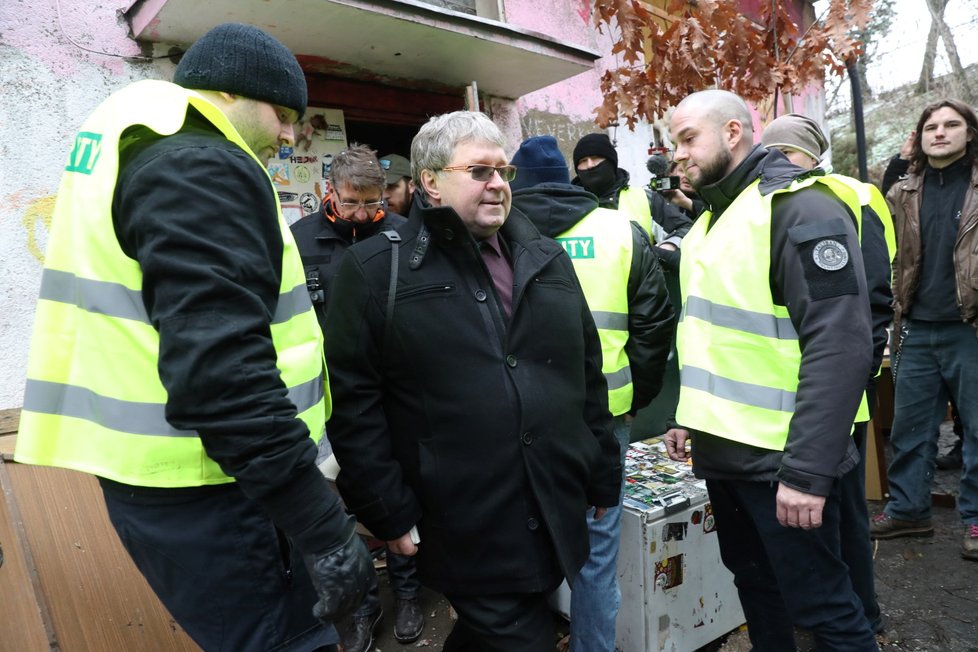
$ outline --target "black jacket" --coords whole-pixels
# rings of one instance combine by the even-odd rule
[[[852,216],[840,200],[816,186],[774,198],[772,209],[770,284],[775,303],[787,307],[801,347],[801,362],[795,408],[784,452],[769,451],[701,432],[692,432],[694,473],[703,478],[778,481],[806,493],[827,496],[836,477],[851,469],[859,458],[849,432],[871,368],[873,351],[871,317],[863,263]],[[739,166],[724,179],[701,190],[701,197],[713,213],[711,220],[724,219],[724,211],[749,184],[759,178],[762,195],[786,186],[802,172],[777,151],[768,152],[757,146]],[[812,253],[815,244],[825,236],[841,242],[849,253],[849,264],[838,272],[826,272],[815,265]]]
[[[377,234],[384,230],[395,229],[406,221],[404,217],[389,211],[380,221],[363,224],[340,220],[334,221],[325,216],[326,201],[319,210],[304,217],[290,226],[302,259],[309,291],[321,328],[325,332],[325,314],[326,304],[331,293],[331,283],[337,271],[343,254],[354,243]]]
[[[399,230],[396,301],[389,336],[385,330],[392,250],[387,238],[375,237],[352,246],[341,262],[328,308],[327,358],[335,407],[327,431],[341,469],[337,482],[347,505],[377,537],[392,541],[417,524],[420,532],[418,567],[423,582],[442,592],[475,594],[544,591],[554,588],[562,576],[573,578],[589,554],[585,508],[618,504],[621,479],[618,444],[612,433],[598,335],[570,261],[560,245],[540,235],[522,214],[513,210],[499,233],[511,256],[514,278],[511,319],[506,317],[476,243],[453,209],[424,206],[416,199],[408,221]]]
[[[675,327],[674,315],[663,275],[646,233],[640,226],[631,222],[633,243],[627,289],[629,311],[628,322],[628,339],[625,346],[631,372],[634,391],[630,414],[644,407],[659,393]],[[513,192],[513,207],[527,216],[543,235],[553,238],[568,230],[598,207],[598,200],[594,195],[577,186],[557,183],[544,183]]]
[[[206,451],[252,500],[256,500],[305,553],[316,554],[334,548],[348,518],[315,464],[317,448],[287,395],[278,369],[270,329],[280,292],[283,241],[274,192],[264,169],[192,110],[182,131],[165,139],[139,126],[126,133],[112,210],[116,234],[124,252],[139,263],[143,276],[142,296],[149,316],[160,337],[159,375],[168,393],[165,417],[177,429],[197,430]],[[129,488],[148,497],[168,490]]]

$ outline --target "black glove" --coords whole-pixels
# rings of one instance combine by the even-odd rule
[[[343,544],[329,552],[316,555],[305,555],[304,560],[319,598],[313,610],[314,616],[325,622],[338,622],[358,608],[363,601],[369,589],[376,585],[376,574],[370,553],[355,531],[355,527],[351,527],[349,536]]]

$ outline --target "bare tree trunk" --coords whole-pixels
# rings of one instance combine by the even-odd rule
[[[958,54],[953,35],[943,18],[943,9],[940,14],[934,12],[933,2],[942,2],[946,5],[947,0],[928,0],[928,4],[946,50],[952,70],[953,77],[958,87],[961,91],[961,98],[969,103],[974,101],[974,95],[965,74]]]
[[[916,87],[916,93],[921,94],[925,93],[929,90],[933,77],[939,33],[936,23],[933,19],[928,33],[925,51],[920,75]]]
[[[919,94],[927,92],[930,88],[933,77],[937,48],[938,39],[940,35],[940,24],[943,24],[943,16],[948,0],[925,0],[932,19],[928,34],[925,52],[921,71],[915,91]]]

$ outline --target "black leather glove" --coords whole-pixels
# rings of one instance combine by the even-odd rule
[[[305,555],[304,560],[319,598],[313,610],[314,616],[325,622],[338,622],[358,608],[363,601],[369,589],[376,584],[376,574],[370,553],[355,531],[355,527],[351,527],[349,536],[343,544],[329,552],[316,555]]]

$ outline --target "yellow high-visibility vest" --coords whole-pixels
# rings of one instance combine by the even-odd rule
[[[138,262],[125,255],[115,235],[111,209],[119,167],[119,136],[131,125],[144,125],[164,136],[179,132],[191,106],[263,167],[222,112],[202,96],[165,81],[139,81],[110,96],[85,123],[77,135],[62,178],[53,217],[31,343],[24,400],[15,456],[18,462],[71,468],[137,486],[180,487],[233,482],[207,455],[197,432],[174,429],[165,418],[167,393],[158,375],[159,335],[150,322],[142,297],[142,272]],[[303,267],[297,248],[279,207],[277,216],[284,245],[280,294],[270,328],[280,374],[298,414],[316,441],[321,439],[330,404],[324,361],[322,335],[306,289]]]
[[[632,226],[618,211],[598,207],[572,227],[556,237],[571,258],[598,330],[602,348],[602,369],[608,384],[609,409],[615,417],[631,410],[634,390],[629,362],[625,350],[628,334],[628,308],[627,287],[633,252]]]
[[[786,307],[775,305],[770,288],[770,239],[772,198],[778,194],[791,192],[822,182],[825,177],[809,177],[766,196],[760,193],[757,180],[740,194],[713,227],[708,229],[713,214],[705,212],[685,237],[680,272],[683,308],[677,334],[681,389],[676,421],[686,427],[769,450],[783,450],[794,410],[801,356],[798,338]],[[868,406],[864,394],[854,421],[868,420]],[[842,199],[858,216],[859,208],[852,193]]]

